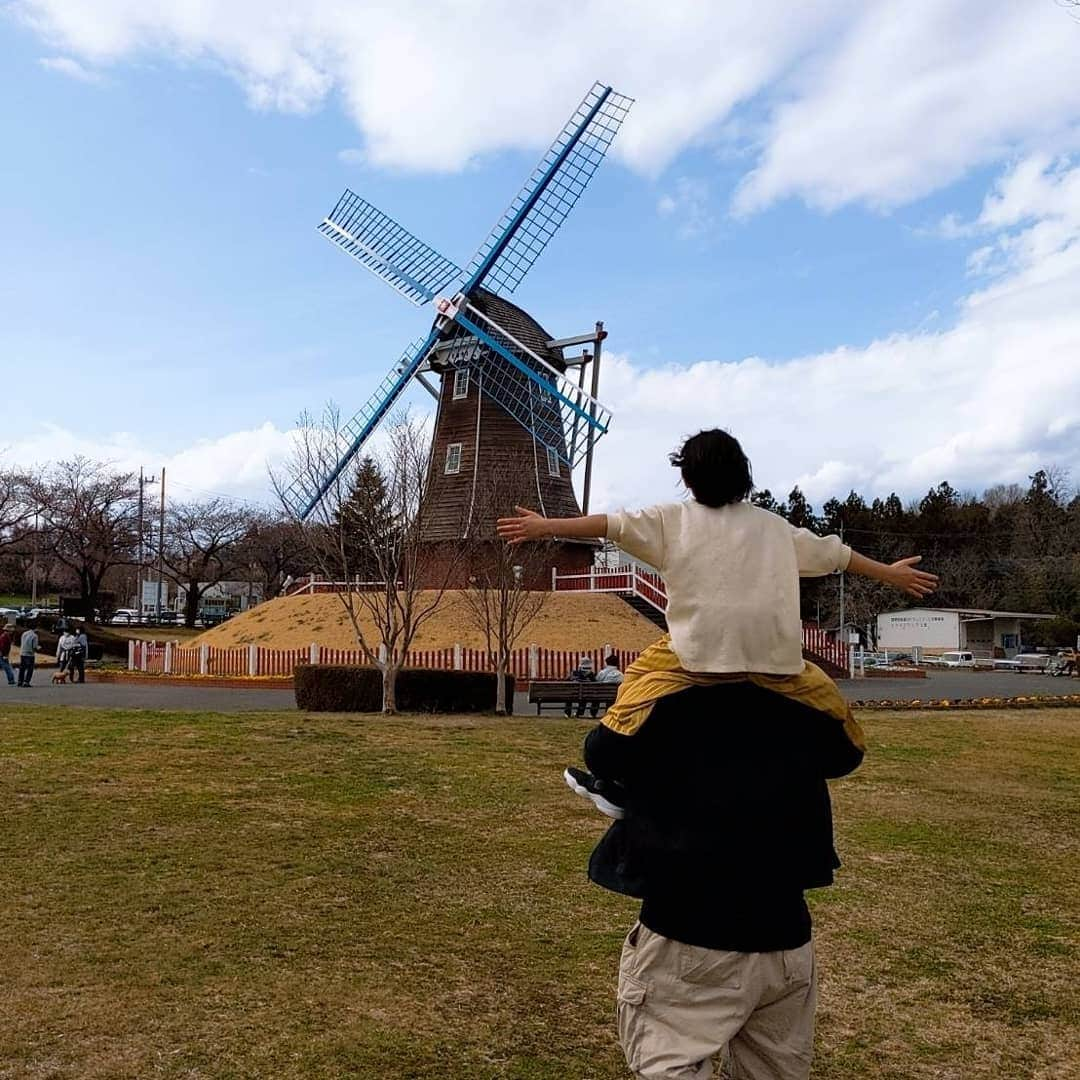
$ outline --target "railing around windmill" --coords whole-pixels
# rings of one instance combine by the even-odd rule
[[[552,590],[557,591],[609,592],[640,597],[661,613],[666,611],[668,601],[665,584],[659,575],[631,564],[613,568],[591,568],[587,574],[560,575],[552,569]],[[852,675],[854,671],[853,650],[847,645],[835,640],[827,629],[805,621],[802,625],[802,642],[804,650]]]
[[[282,591],[282,596],[292,596],[308,594],[369,591],[375,591],[385,588],[386,583],[382,581],[374,581],[362,580],[358,576],[349,581],[333,581],[322,579],[317,575],[309,575],[290,584],[288,588]]]
[[[152,674],[178,676],[258,677],[291,677],[296,666],[303,664],[371,666],[362,650],[332,648],[315,643],[296,649],[273,649],[252,645],[223,648],[204,645],[187,647],[171,642],[133,641],[129,642],[128,670]],[[555,650],[532,645],[512,650],[507,669],[520,680],[564,680],[586,654],[591,658],[595,670],[599,670],[607,656],[615,655],[623,669],[638,656],[638,652],[605,645],[586,649]],[[496,656],[484,649],[475,649],[456,644],[442,649],[411,650],[405,654],[402,666],[446,670],[495,672]]]

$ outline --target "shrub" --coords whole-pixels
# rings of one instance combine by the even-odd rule
[[[469,713],[494,711],[496,696],[496,675],[492,673],[403,668],[398,673],[396,684],[397,708],[405,712]],[[295,670],[295,691],[297,706],[307,711],[377,712],[382,711],[382,673],[375,667],[320,665],[298,665]],[[506,696],[508,713],[513,711],[514,675],[507,675]]]

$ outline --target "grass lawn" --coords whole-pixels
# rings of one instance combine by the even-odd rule
[[[587,884],[583,866],[604,821],[564,789],[558,772],[577,757],[584,725],[565,720],[305,717],[295,713],[226,716],[21,707],[4,711],[0,785],[5,815],[0,840],[0,968],[0,1078],[399,1078],[613,1080],[627,1075],[614,1039],[613,992],[618,951],[635,905]],[[813,897],[822,986],[815,1079],[1062,1080],[1080,1075],[1077,920],[1080,891],[1080,709],[1040,711],[865,715],[872,750],[862,771],[834,788],[842,871],[838,885]]]

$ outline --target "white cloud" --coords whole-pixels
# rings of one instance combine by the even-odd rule
[[[97,72],[89,69],[78,61],[69,57],[58,56],[39,59],[38,63],[44,69],[58,73],[81,82],[95,84],[102,82],[102,76]]]
[[[279,469],[293,447],[294,432],[280,430],[268,422],[258,428],[225,434],[217,438],[200,440],[189,447],[168,454],[129,433],[119,432],[100,437],[82,435],[54,425],[44,425],[34,434],[20,439],[4,448],[3,458],[6,463],[40,467],[79,455],[113,464],[120,469],[136,471],[144,465],[152,474],[165,467],[167,486],[178,499],[200,498],[212,493],[268,504],[275,504],[268,477],[268,466]]]
[[[908,202],[946,185],[977,166],[1003,158],[1018,148],[1062,145],[1074,139],[1080,112],[1080,80],[1075,77],[1080,38],[1060,8],[1051,3],[1017,4],[1011,0],[910,0],[906,3],[867,3],[834,44],[796,74],[790,96],[770,116],[759,165],[746,177],[735,201],[738,211],[751,212],[792,194],[828,210],[855,200],[883,207]]]
[[[947,330],[896,335],[859,349],[843,348],[775,364],[755,357],[735,362],[705,361],[690,366],[644,369],[615,354],[608,360],[601,398],[616,412],[612,430],[598,446],[599,508],[673,496],[676,477],[665,456],[681,438],[703,427],[724,426],[741,438],[754,463],[757,482],[783,495],[797,482],[817,504],[852,487],[872,495],[917,495],[946,477],[957,487],[979,489],[997,481],[1023,481],[1039,466],[1080,462],[1080,275],[1080,169],[1037,157],[1017,163],[987,198],[978,227],[1005,229],[992,236],[997,274],[963,301],[957,323]]]
[[[672,191],[661,196],[657,203],[657,212],[664,217],[670,217],[677,221],[680,234],[688,238],[700,236],[710,231],[715,223],[711,208],[710,191],[708,182],[700,178],[683,176],[677,178]]]
[[[1058,149],[1074,136],[1080,105],[1076,24],[1050,0],[1018,5],[1014,0],[823,0],[798,6],[779,0],[731,0],[727,3],[580,0],[572,15],[551,0],[511,6],[500,0],[468,0],[451,14],[435,0],[399,0],[352,6],[317,0],[299,6],[286,0],[95,0],[16,0],[13,9],[62,49],[99,66],[151,54],[207,64],[235,78],[254,107],[305,112],[336,94],[364,137],[364,159],[370,165],[457,171],[478,155],[510,147],[542,148],[592,79],[601,77],[638,100],[615,151],[639,170],[658,171],[686,146],[755,137],[758,159],[739,191],[736,206],[744,214],[791,195],[828,209],[853,200],[888,207],[946,185],[975,166],[1033,149]]]
[[[777,363],[754,357],[734,362],[708,360],[686,366],[644,367],[614,350],[606,354],[601,398],[616,413],[611,431],[598,445],[596,508],[600,510],[675,497],[677,477],[666,456],[683,437],[703,427],[726,426],[742,439],[753,461],[757,482],[784,496],[797,482],[816,505],[853,487],[868,495],[917,496],[945,478],[958,487],[978,490],[997,482],[1022,482],[1039,466],[1080,462],[1080,282],[1080,168],[1035,158],[1018,162],[987,197],[980,228],[1002,227],[991,238],[1005,269],[966,298],[952,328],[895,335],[861,348],[842,348]],[[166,466],[183,498],[208,490],[271,503],[265,464],[281,464],[294,437],[268,423],[256,429],[227,434],[166,456],[124,433],[93,441],[53,427],[8,449],[7,461],[49,462],[79,452],[129,468]]]

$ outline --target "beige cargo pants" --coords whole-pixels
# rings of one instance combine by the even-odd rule
[[[659,935],[637,922],[626,938],[621,956],[618,995],[618,1027],[620,1043],[633,1075],[640,1080],[708,1080],[713,1074],[711,1058],[724,1053],[724,1075],[735,1080],[807,1080],[810,1074],[816,995],[816,972],[812,942],[796,950],[761,953],[729,952],[689,946]]]

